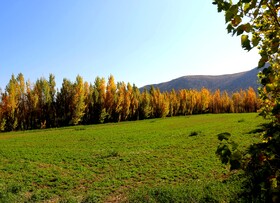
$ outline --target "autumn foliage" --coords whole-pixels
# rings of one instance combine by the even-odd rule
[[[67,126],[81,124],[89,124],[109,122],[115,122],[153,118],[158,118],[185,115],[209,113],[227,113],[256,112],[259,107],[259,100],[254,90],[251,88],[230,94],[219,90],[212,92],[205,88],[199,90],[190,90],[184,89],[177,91],[163,92],[153,87],[149,90],[140,91],[136,86],[122,82],[115,83],[113,75],[108,78],[108,83],[104,78],[96,77],[93,84],[83,81],[82,76],[77,76],[74,83],[64,78],[60,90],[56,89],[55,77],[51,73],[48,79],[40,78],[34,83],[24,80],[23,74],[19,74],[16,78],[13,74],[4,92],[0,92],[0,131],[24,130]]]

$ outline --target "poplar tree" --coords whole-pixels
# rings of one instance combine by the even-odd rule
[[[6,85],[6,90],[7,94],[5,96],[5,102],[7,102],[7,103],[3,105],[6,105],[6,126],[7,130],[16,130],[18,126],[18,117],[17,117],[19,102],[19,87],[16,79],[14,75],[12,75],[12,76],[7,86]]]
[[[24,77],[22,73],[19,73],[16,79],[18,84],[18,108],[17,110],[18,128],[21,130],[28,128],[26,126],[26,89],[25,84]]]
[[[224,113],[231,113],[233,110],[233,106],[232,102],[229,97],[228,93],[225,91],[223,91],[221,97],[221,109],[222,107],[221,112]]]
[[[203,87],[201,90],[200,95],[201,93],[200,100],[201,98],[200,104],[201,102],[201,113],[207,113],[209,110],[209,105],[211,98],[211,94],[209,90]]]
[[[140,93],[139,89],[134,85],[136,84],[133,84],[132,89],[132,91],[130,97],[131,102],[130,103],[130,119],[133,120],[139,120],[139,109],[140,97]]]
[[[0,131],[4,131],[5,129],[6,123],[6,119],[4,117],[4,109],[3,104],[4,103],[3,100],[4,93],[3,95],[2,91],[0,87]]]
[[[48,102],[47,103],[47,127],[53,127],[57,125],[57,121],[56,116],[57,118],[55,105],[56,99],[56,86],[55,77],[52,73],[51,75],[50,73],[48,82],[49,88],[49,92],[50,98]]]
[[[116,110],[115,112],[116,107],[117,97],[116,93],[117,89],[117,86],[114,79],[113,75],[110,75],[107,83],[106,90],[106,94],[105,105],[107,116],[107,121],[113,121],[116,116]]]
[[[187,113],[188,115],[192,115],[196,110],[195,108],[197,104],[197,101],[199,101],[197,98],[197,91],[193,90],[188,90],[187,93],[187,104],[186,102],[187,108]]]
[[[51,103],[51,99],[50,88],[49,82],[43,77],[41,77],[41,78],[37,80],[35,84],[34,91],[36,95],[38,98],[38,102],[36,107],[36,111],[38,122],[36,122],[36,124],[38,128],[44,128],[49,127],[50,118],[49,117],[49,107]]]
[[[212,113],[220,113],[222,108],[221,107],[221,98],[220,91],[219,89],[215,91],[212,97],[211,105]]]
[[[133,89],[130,83],[128,83],[126,89],[125,93],[124,108],[125,120],[131,120],[131,119],[133,116],[134,111],[132,101],[133,103]]]
[[[117,100],[116,111],[118,115],[118,122],[120,121],[124,121],[128,118],[130,111],[129,113],[130,103],[130,93],[132,93],[128,91],[127,88],[126,84],[123,82],[119,82],[117,85]],[[130,86],[130,85],[131,84],[127,85]]]
[[[178,114],[179,108],[179,100],[178,100],[176,91],[173,88],[172,90],[169,94],[169,114],[172,118],[172,116],[176,116]]]
[[[169,108],[170,104],[169,97],[167,92],[162,93],[164,94],[160,94],[160,104],[159,102],[160,108],[160,113],[159,117],[162,118],[166,117],[169,113]]]
[[[78,75],[76,78],[76,81],[73,86],[73,95],[71,105],[71,114],[72,112],[70,124],[76,125],[79,124],[82,119],[83,115],[84,117],[86,105],[85,104],[85,93],[83,79],[82,77]]]
[[[103,123],[105,120],[107,116],[105,105],[106,93],[106,82],[104,78],[96,77],[94,84],[93,101],[93,111],[94,123]]]
[[[93,91],[94,93],[93,85],[88,83],[89,82],[85,82],[84,84],[85,94],[84,92],[85,98],[85,113],[83,117],[83,124],[92,124],[93,122]]]
[[[241,106],[242,108],[241,104],[242,100],[241,96],[239,92],[236,92],[232,94],[232,98],[231,98],[233,102],[233,105],[234,113],[240,113],[241,111]]]
[[[151,113],[152,109],[151,104],[151,100],[149,92],[148,93],[147,89],[144,89],[140,96],[139,113],[139,118],[141,119],[145,119],[150,118]]]
[[[179,91],[179,96],[180,104],[179,111],[180,115],[187,115],[187,90],[185,89],[183,89]]]
[[[36,124],[37,115],[36,114],[36,110],[38,103],[38,96],[39,95],[35,94],[34,89],[32,89],[32,85],[29,79],[26,83],[26,93],[27,99],[27,122],[26,120],[27,129],[34,129]]]
[[[249,87],[249,89],[247,91],[247,96],[245,102],[245,108],[247,112],[254,112],[256,111],[258,107],[257,102],[257,96],[253,88]]]
[[[162,94],[159,89],[159,88],[154,89],[153,86],[150,91],[151,93],[151,98],[152,112],[152,116],[155,118],[160,118],[165,117],[168,115],[169,111],[169,105],[168,96],[167,98],[166,94]]]
[[[57,115],[58,123],[59,126],[68,126],[72,118],[71,111],[71,103],[73,99],[73,85],[71,81],[67,79],[64,78],[63,81],[62,86],[60,90],[57,95],[56,106]]]

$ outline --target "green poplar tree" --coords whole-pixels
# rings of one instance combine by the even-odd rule
[[[93,111],[94,123],[102,123],[106,120],[105,119],[107,116],[105,105],[106,91],[106,82],[104,78],[96,77],[94,84],[93,101]]]
[[[73,99],[73,85],[71,81],[67,79],[64,78],[63,81],[62,86],[60,90],[57,94],[56,104],[56,108],[58,123],[59,126],[68,126],[72,118],[71,111],[71,103]]]
[[[18,112],[17,117],[18,121],[19,129],[24,130],[22,129],[27,129],[26,122],[26,115],[27,111],[26,106],[26,88],[23,74],[21,73],[17,75],[18,89],[18,103],[19,101],[18,108]]]
[[[56,86],[55,77],[52,73],[51,75],[50,73],[48,82],[49,88],[49,92],[50,98],[47,104],[47,127],[52,127],[57,126],[57,121],[56,116],[57,118],[55,105],[56,99]]]
[[[26,100],[27,106],[27,122],[26,120],[27,129],[34,129],[35,127],[37,118],[36,111],[38,103],[38,95],[36,94],[35,93],[34,89],[32,89],[32,85],[29,79],[26,83],[27,101]]]
[[[132,88],[132,92],[130,96],[131,96],[130,101],[131,99],[130,106],[130,119],[135,120],[139,120],[139,110],[140,96],[140,92],[138,88],[137,88],[135,84],[133,84]]]

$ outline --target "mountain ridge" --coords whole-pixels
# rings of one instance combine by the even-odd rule
[[[152,84],[141,87],[140,90],[142,91],[145,89],[149,90],[153,86],[160,89],[162,92],[166,91],[170,91],[173,89],[177,91],[181,89],[194,89],[199,90],[204,87],[210,90],[210,91],[214,91],[218,89],[221,91],[226,91],[230,93],[238,91],[241,89],[247,89],[251,86],[256,92],[259,86],[258,81],[257,73],[262,69],[257,68],[253,68],[252,70],[246,71],[231,74],[215,75],[190,75],[179,77],[175,79],[169,81],[156,84]]]

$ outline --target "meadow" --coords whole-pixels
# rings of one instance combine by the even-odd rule
[[[223,132],[230,132],[234,141],[240,143],[240,149],[244,149],[251,144],[259,140],[259,134],[251,133],[265,121],[255,113],[242,114],[208,114],[136,121],[83,126],[76,126],[63,128],[4,133],[0,133],[0,202],[229,202],[237,199],[242,186],[242,177],[239,173],[234,171],[230,172],[227,166],[222,165],[215,152],[219,143],[216,135]]]

